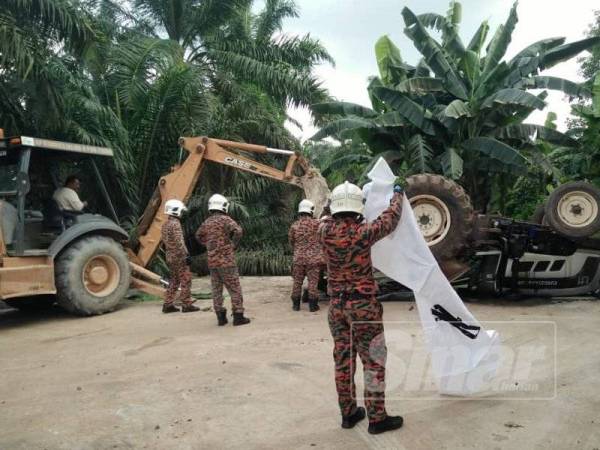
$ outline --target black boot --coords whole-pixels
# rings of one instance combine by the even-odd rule
[[[186,313],[191,312],[195,312],[200,310],[201,309],[197,307],[192,304],[184,304],[182,307],[181,312]]]
[[[378,434],[383,433],[387,431],[395,430],[401,428],[403,424],[403,418],[400,416],[387,416],[385,419],[379,422],[369,424],[368,431],[371,434]]]
[[[172,304],[169,304],[165,303],[164,305],[163,303],[162,312],[164,313],[168,313],[179,312],[180,310]]]
[[[233,313],[233,325],[236,326],[248,324],[250,323],[250,319],[245,317],[244,317],[243,313]]]
[[[227,311],[228,310],[224,309],[221,311],[217,311],[216,313],[218,321],[218,326],[223,326],[227,324],[228,322],[227,315]]]
[[[320,308],[318,304],[318,299],[310,299],[309,302],[309,311],[311,312],[315,312],[320,310]]]
[[[302,303],[307,303],[309,302],[309,298],[308,291],[307,289],[303,289],[302,296],[301,294],[301,299]]]
[[[358,407],[352,415],[348,416],[342,416],[342,428],[348,429],[352,428],[359,422],[364,419],[366,415],[364,407]]]
[[[300,298],[296,298],[292,297],[292,302],[293,304],[292,309],[295,311],[299,311],[300,309]]]

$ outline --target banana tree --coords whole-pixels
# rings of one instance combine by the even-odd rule
[[[478,209],[485,210],[492,193],[492,180],[498,176],[526,174],[528,163],[525,150],[532,149],[535,140],[539,139],[565,147],[577,145],[573,139],[553,129],[540,125],[523,123],[533,111],[545,109],[547,90],[559,90],[572,97],[590,97],[590,91],[587,87],[567,80],[542,75],[543,71],[600,43],[600,38],[596,37],[566,44],[564,38],[550,38],[530,44],[511,59],[504,58],[518,20],[516,2],[506,20],[488,42],[489,24],[483,22],[467,45],[458,34],[461,17],[461,4],[452,0],[446,16],[432,13],[417,15],[407,8],[402,10],[406,34],[422,57],[416,66],[408,65],[402,60],[399,49],[386,37],[379,39],[375,50],[381,76],[372,79],[368,87],[373,108],[339,102],[318,104],[313,107],[325,125],[313,138],[317,140],[328,136],[363,139],[373,152],[394,157],[397,164],[408,164],[413,172],[434,171],[460,181],[470,192]],[[429,33],[433,30],[442,34],[438,41]],[[534,89],[544,89],[540,94],[530,93]]]

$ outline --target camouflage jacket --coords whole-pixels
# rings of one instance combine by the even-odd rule
[[[167,262],[172,262],[184,259],[188,256],[188,251],[185,244],[184,235],[180,220],[177,218],[169,216],[167,220],[163,225],[161,231],[161,237],[165,250]]]
[[[324,256],[318,233],[320,222],[319,220],[307,216],[303,216],[293,223],[288,234],[290,244],[293,248],[294,252],[293,261],[294,264],[311,266],[324,264]]]
[[[206,247],[208,255],[208,265],[210,269],[219,268],[229,268],[236,267],[235,254],[235,248],[241,239],[242,233],[242,229],[230,216],[220,213],[216,213],[210,216],[199,228],[196,233],[196,238],[200,243]]]
[[[373,295],[377,293],[377,286],[373,276],[373,271],[370,250],[374,243],[391,233],[396,227],[400,219],[402,208],[402,198],[400,194],[395,194],[389,207],[375,220],[371,224],[351,218],[337,219],[328,217],[323,220],[319,229],[320,238],[325,252],[328,270],[328,292],[330,296],[336,296],[343,293],[354,294]]]

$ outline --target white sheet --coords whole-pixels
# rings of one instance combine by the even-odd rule
[[[387,276],[413,290],[427,345],[431,353],[432,368],[441,393],[452,395],[471,395],[485,390],[498,368],[500,337],[496,331],[486,331],[468,310],[441,270],[422,235],[417,224],[409,202],[406,196],[403,201],[403,210],[401,220],[395,231],[374,245],[371,251],[373,265]],[[368,175],[372,181],[363,188],[366,199],[364,215],[367,221],[372,221],[387,207],[392,196],[395,177],[385,160],[381,158]],[[481,328],[479,330],[465,329],[464,325]],[[441,315],[447,320],[435,320]]]

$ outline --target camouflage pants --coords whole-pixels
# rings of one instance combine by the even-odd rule
[[[332,297],[329,309],[328,319],[330,330],[334,340],[334,347],[333,354],[335,365],[335,380],[341,414],[345,416],[353,414],[356,409],[356,390],[354,380],[356,368],[356,354],[358,353],[363,364],[365,405],[370,422],[377,422],[386,418],[385,401],[385,368],[387,352],[383,324],[381,323],[383,310],[382,305],[373,297],[368,297],[345,300],[339,297]]]
[[[299,299],[302,295],[302,286],[305,276],[308,280],[309,299],[318,299],[319,297],[318,287],[321,268],[321,265],[315,265],[293,264],[292,271],[293,283],[292,294],[292,298]]]
[[[224,310],[223,303],[223,287],[225,286],[231,297],[232,309],[234,313],[244,313],[242,293],[237,266],[232,268],[222,268],[210,269],[212,292],[214,310],[217,312]]]
[[[167,260],[168,266],[169,264],[170,276],[169,286],[167,289],[165,299],[165,304],[173,304],[176,300],[178,296],[179,288],[182,288],[179,294],[179,298],[183,304],[192,304],[193,302],[191,298],[191,289],[192,275],[188,266],[186,265],[184,260],[181,261],[177,260]]]

